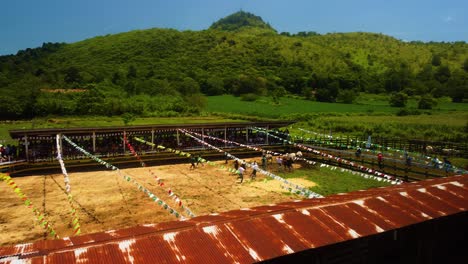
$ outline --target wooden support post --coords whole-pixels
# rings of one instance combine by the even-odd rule
[[[123,146],[123,154],[125,154],[126,150],[126,145],[124,140],[122,138]],[[123,133],[124,137],[126,136],[126,132],[124,129]]]
[[[224,137],[225,143],[224,141],[225,145],[225,149],[227,146],[227,126],[225,126],[224,131]]]
[[[27,135],[25,135],[24,138],[25,151],[26,157],[27,162],[29,162],[29,144]]]
[[[93,153],[96,153],[96,134],[94,130],[92,133],[92,141]]]
[[[247,126],[246,129],[246,145],[248,145],[249,141],[248,132],[249,130]]]
[[[152,150],[154,150],[154,141],[155,131],[153,128],[151,131],[151,136]]]

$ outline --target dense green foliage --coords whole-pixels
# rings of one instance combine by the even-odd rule
[[[240,12],[235,13],[228,16],[219,20],[211,25],[210,29],[230,31],[236,31],[242,29],[248,28],[248,27],[264,29],[270,30],[276,32],[269,24],[265,23],[261,17],[252,14],[247,12],[240,11]]]
[[[128,113],[139,116],[173,116],[197,114],[205,109],[206,100],[204,95],[232,94],[238,96],[249,94],[272,97],[277,104],[285,94],[293,94],[316,101],[352,103],[357,92],[378,93],[403,93],[409,95],[428,95],[435,97],[449,96],[456,102],[462,102],[468,98],[468,44],[463,42],[439,43],[404,42],[381,34],[365,33],[336,33],[321,35],[311,32],[304,32],[293,35],[285,33],[278,34],[258,17],[244,12],[240,12],[215,22],[209,30],[179,32],[171,29],[148,29],[97,37],[70,44],[45,43],[42,47],[21,51],[14,55],[0,56],[0,115],[2,119],[12,119],[59,114],[76,115],[119,115]],[[255,97],[250,95],[242,98],[250,99]]]

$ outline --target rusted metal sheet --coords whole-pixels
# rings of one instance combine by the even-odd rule
[[[186,221],[176,221],[109,231],[58,240],[51,240],[0,248],[0,263],[10,263],[23,260],[35,263],[173,263],[177,262],[196,263],[250,263],[282,256],[305,250],[369,236],[423,222],[431,219],[467,211],[468,201],[468,175],[465,175],[356,192],[334,195],[319,199],[311,199],[230,211],[193,218]]]

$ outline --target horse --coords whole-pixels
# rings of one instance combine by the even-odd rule
[[[282,162],[284,166],[284,168],[291,172],[293,169],[293,165],[292,167],[293,162],[293,158],[291,157],[292,156],[287,154],[282,157]],[[292,154],[294,154],[293,152]]]
[[[271,154],[265,154],[266,160],[268,164],[268,162],[271,163],[273,162],[273,155]]]
[[[302,158],[303,155],[301,151],[299,151],[295,153],[286,153],[285,156],[286,156],[290,159],[295,160],[299,158]]]
[[[425,152],[429,154],[434,152],[434,148],[432,146],[428,145],[427,147],[426,145]]]
[[[442,149],[442,154],[449,156],[455,156],[460,154],[460,151],[455,149],[444,149],[446,148]]]

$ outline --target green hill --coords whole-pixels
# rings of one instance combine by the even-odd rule
[[[301,32],[294,34],[284,32],[279,34],[259,17],[245,12],[239,12],[213,23],[209,29],[200,31],[180,31],[169,29],[158,29],[138,30],[112,35],[100,36],[71,44],[45,43],[42,47],[23,50],[14,55],[0,56],[0,105],[0,116],[4,119],[9,119],[56,114],[85,115],[119,115],[127,112],[144,116],[171,116],[181,114],[196,113],[203,109],[206,100],[203,95],[232,94],[236,95],[249,94],[266,95],[277,97],[289,93],[324,102],[345,101],[359,92],[376,93],[386,93],[403,92],[409,95],[451,96],[457,102],[468,98],[468,46],[465,42],[439,43],[405,42],[380,34],[359,32],[353,33],[337,33],[321,35],[313,32]]]
[[[221,19],[210,26],[210,29],[218,30],[231,31],[238,31],[242,29],[249,28],[265,29],[276,32],[270,25],[264,22],[262,18],[253,14],[244,11],[240,11]]]

